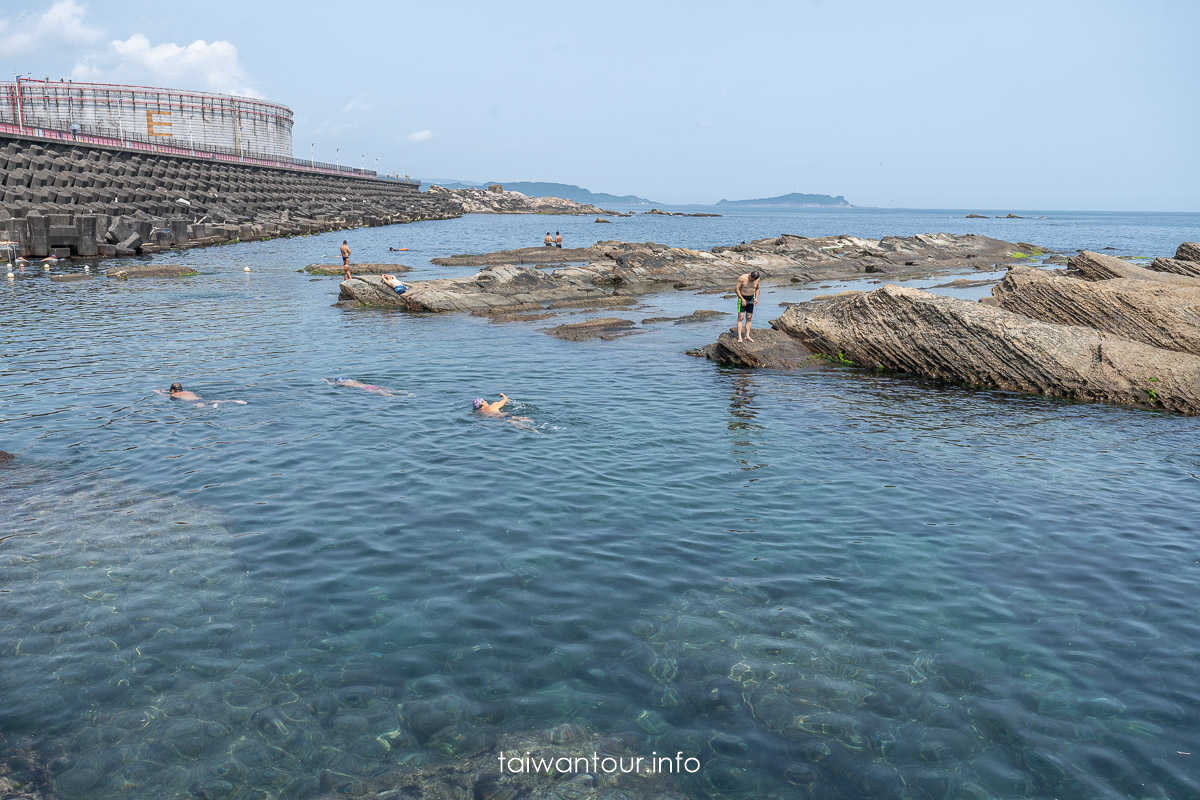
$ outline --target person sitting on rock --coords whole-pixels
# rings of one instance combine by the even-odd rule
[[[382,282],[387,286],[391,288],[398,294],[402,294],[408,290],[408,287],[399,281],[395,276],[389,274],[385,274],[381,276],[382,278]]]
[[[547,232],[544,238],[544,246],[548,247],[552,247],[554,244],[554,239],[550,232]]]
[[[560,232],[556,232],[554,241],[557,248],[562,248],[563,242],[563,238]]]

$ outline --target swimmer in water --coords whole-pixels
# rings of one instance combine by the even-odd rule
[[[331,381],[327,379],[322,379],[325,383],[335,386],[351,388],[358,388],[371,393],[389,397],[408,396],[415,396],[407,392],[400,393],[378,385],[364,383],[356,380],[343,377],[338,377]]]
[[[169,387],[168,394],[171,399],[176,399],[188,401],[200,401],[202,398],[195,393],[184,389],[180,382],[175,382]]]
[[[192,402],[196,402],[197,407],[205,407],[207,405],[199,395],[189,390],[185,390],[179,382],[174,382],[166,392],[159,390],[154,391],[159,394],[166,394],[172,399],[182,400]],[[221,402],[246,405],[246,401],[238,400],[223,400],[212,402],[211,407],[218,408]]]
[[[483,415],[502,419],[524,430],[534,430],[530,426],[533,422],[532,418],[516,416],[502,412],[503,407],[509,402],[509,398],[503,393],[499,393],[500,401],[490,402],[483,398],[475,398],[472,402],[472,407],[475,412]]]

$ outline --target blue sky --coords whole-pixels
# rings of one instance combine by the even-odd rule
[[[800,192],[843,194],[856,205],[980,209],[1080,209],[1200,211],[1200,47],[1200,2],[1181,0],[1130,2],[883,2],[816,0],[789,2],[421,2],[282,3],[211,0],[192,5],[143,0],[5,0],[0,5],[0,72],[245,93],[283,103],[295,110],[294,151],[332,161],[339,146],[341,161],[424,178],[557,181],[672,203],[699,203]]]

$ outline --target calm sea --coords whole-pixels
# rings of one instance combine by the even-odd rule
[[[502,732],[573,722],[629,737],[634,752],[694,756],[703,767],[680,782],[692,798],[1176,798],[1200,796],[1200,617],[1195,600],[1200,577],[1200,420],[953,387],[848,370],[801,374],[727,369],[683,355],[732,324],[654,325],[616,342],[563,342],[541,332],[552,323],[490,324],[481,318],[333,309],[338,282],[296,273],[309,262],[332,263],[344,237],[360,262],[402,260],[419,278],[471,272],[430,266],[431,256],[535,245],[549,228],[574,245],[615,238],[703,248],[773,235],[979,233],[1066,251],[1084,248],[1141,256],[1171,255],[1180,241],[1200,239],[1200,215],[1015,211],[1027,220],[964,220],[972,210],[738,210],[716,219],[637,217],[597,225],[591,218],[487,216],[180,252],[158,260],[193,264],[204,274],[188,279],[51,283],[37,267],[0,284],[0,447],[20,456],[0,474],[0,732],[9,751],[28,746],[44,758],[62,800],[351,796],[409,771],[486,751]],[[624,314],[634,319],[733,307],[719,296],[668,293]],[[470,399],[504,391],[531,429],[472,417]],[[762,303],[764,326],[778,306],[830,288],[773,288]],[[177,380],[206,398],[204,408],[154,394]],[[390,388],[392,397],[329,385],[339,375]]]

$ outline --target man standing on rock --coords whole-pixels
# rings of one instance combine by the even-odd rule
[[[551,232],[547,232],[544,238],[544,246],[548,247],[552,247],[554,244],[554,239],[550,233]]]
[[[738,342],[743,342],[743,319],[745,324],[745,339],[751,342],[755,341],[750,335],[753,311],[761,290],[760,275],[756,270],[746,274],[742,274],[737,280],[735,287],[735,292],[738,298],[738,317],[737,322]]]
[[[343,260],[343,265],[345,280],[350,280],[352,276],[351,273],[349,263],[350,256],[352,251],[348,244],[347,240],[344,240],[340,248],[340,253]]]

